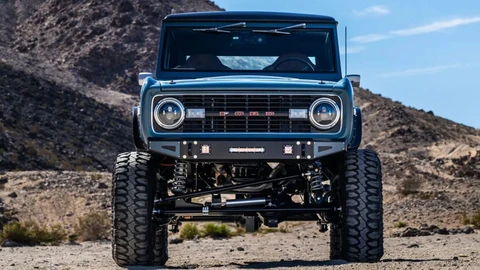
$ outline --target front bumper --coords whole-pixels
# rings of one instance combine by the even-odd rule
[[[191,161],[233,161],[238,160],[261,161],[285,161],[312,160],[344,151],[346,151],[347,143],[340,141],[327,141],[297,140],[282,141],[234,140],[230,141],[224,140],[186,140],[182,141],[150,141],[148,145],[149,151],[174,158]]]

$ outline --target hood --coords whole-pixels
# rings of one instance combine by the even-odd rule
[[[195,79],[188,79],[165,81],[157,81],[161,86],[162,91],[180,91],[197,90],[199,89],[213,91],[217,90],[221,91],[230,90],[242,90],[246,91],[251,90],[253,91],[258,90],[317,90],[332,91],[337,82],[295,78],[274,76],[254,75],[231,75],[227,76],[206,77]]]

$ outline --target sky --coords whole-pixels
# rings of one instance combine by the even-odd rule
[[[443,0],[362,1],[352,0],[215,0],[216,4],[228,11],[277,11],[326,15],[334,17],[338,22],[339,40],[342,50],[344,45],[344,27],[348,26],[348,74],[361,74],[361,85],[373,92],[400,102],[407,106],[434,112],[434,114],[475,128],[480,128],[480,85],[480,71],[480,1],[476,0],[449,1]],[[345,71],[342,57],[342,70]]]

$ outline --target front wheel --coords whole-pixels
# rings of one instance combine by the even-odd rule
[[[152,165],[150,154],[141,152],[121,153],[117,158],[113,174],[112,207],[112,246],[113,258],[119,266],[136,265],[164,265],[168,258],[168,234],[167,225],[154,226],[153,217],[152,219],[154,198],[156,190],[156,180]]]
[[[370,150],[351,150],[346,153],[340,180],[335,183],[334,188],[337,192],[342,209],[340,217],[333,222],[330,227],[330,259],[341,259],[353,262],[378,262],[384,254],[383,241],[383,216],[382,193],[382,180],[381,163],[376,153]]]

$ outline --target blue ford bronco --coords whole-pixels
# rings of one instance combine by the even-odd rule
[[[361,78],[357,75],[342,77],[336,20],[328,16],[264,12],[207,12],[169,15],[163,20],[155,73],[139,73],[139,82],[142,86],[139,106],[133,109],[133,134],[136,151],[119,154],[113,171],[112,226],[113,257],[118,265],[164,265],[168,258],[168,231],[177,232],[181,222],[210,221],[233,222],[251,232],[262,226],[275,227],[283,221],[316,221],[321,232],[330,231],[330,258],[356,262],[378,262],[383,254],[383,226],[381,162],[375,152],[359,148],[362,135],[361,109],[353,103],[353,86],[358,86]],[[206,203],[198,203],[198,197],[207,197]]]

